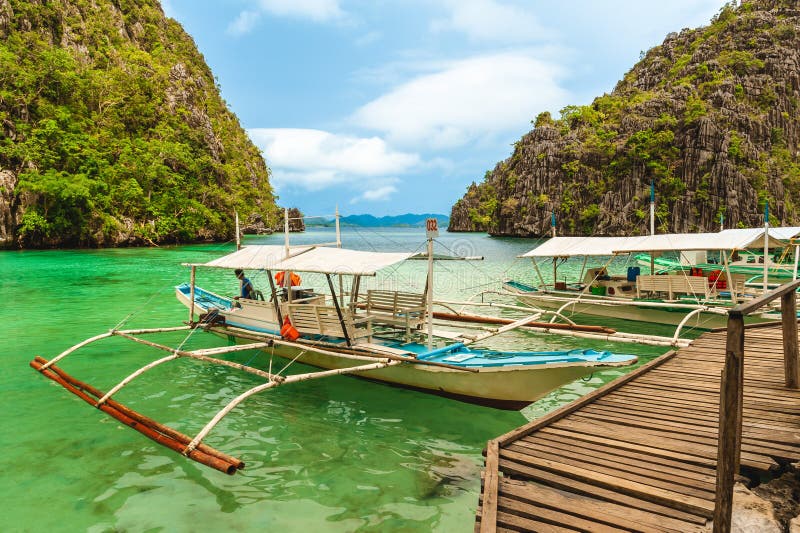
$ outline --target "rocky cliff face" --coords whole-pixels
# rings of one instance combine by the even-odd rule
[[[233,238],[233,214],[236,209],[245,220],[257,213],[269,228],[276,225],[278,216],[265,162],[219,94],[214,77],[193,42],[176,21],[166,18],[157,0],[0,0],[0,247],[107,246]]]
[[[545,111],[534,120],[534,129],[517,142],[512,155],[486,174],[483,183],[470,185],[465,196],[452,207],[450,231],[488,231],[495,235],[549,236],[551,213],[555,213],[559,235],[625,235],[648,233],[650,185],[655,183],[658,232],[717,231],[723,215],[726,227],[763,225],[764,203],[769,202],[771,224],[800,225],[797,194],[800,189],[800,6],[789,0],[747,0],[727,4],[709,26],[669,35],[661,45],[650,50],[617,85],[613,92],[596,98],[590,106],[567,106],[556,121]]]

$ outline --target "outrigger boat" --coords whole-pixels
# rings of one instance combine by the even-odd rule
[[[763,251],[741,250],[738,254],[738,259],[728,258],[728,268],[732,274],[742,274],[746,276],[746,285],[763,284],[765,270],[769,283],[782,283],[796,278],[798,273],[799,245],[795,238],[800,236],[800,227],[776,227],[769,229],[769,235],[783,242],[783,250],[773,254],[764,254]],[[655,257],[647,253],[634,254],[634,258],[638,264],[647,267],[653,264],[658,268],[660,273],[698,268],[708,274],[721,268],[723,260],[719,260],[715,263],[709,261],[707,250],[690,252],[680,252],[677,258]],[[740,234],[753,230],[743,229],[729,229],[721,231],[719,235]]]
[[[537,287],[514,280],[503,280],[504,293],[535,309],[554,310],[560,315],[594,315],[647,323],[655,323],[679,326],[677,336],[683,327],[709,329],[725,326],[728,308],[745,299],[757,295],[745,287],[746,276],[730,271],[727,257],[734,252],[763,247],[765,239],[765,230],[754,229],[725,233],[669,234],[634,237],[553,237],[520,257],[531,258],[539,281]],[[650,274],[642,274],[642,266],[629,265],[631,254],[649,252],[652,256],[666,252],[683,252],[695,250],[720,251],[724,262],[712,273],[700,270],[674,271],[666,275],[655,274],[654,267]],[[578,278],[571,282],[559,281],[558,266],[572,258],[583,259]],[[628,258],[627,272],[623,275],[610,275],[608,270],[615,258]],[[752,322],[773,320],[778,316],[775,309],[767,309],[762,313],[749,317]],[[553,282],[548,283],[543,277],[541,264],[552,260]],[[783,246],[783,242],[770,235],[766,237],[768,247]],[[589,258],[595,260],[595,266],[587,267]]]
[[[472,402],[507,409],[520,409],[558,387],[603,368],[633,365],[637,356],[590,350],[547,352],[499,351],[475,346],[491,337],[522,326],[538,317],[539,313],[472,335],[432,329],[432,261],[429,265],[428,288],[423,294],[370,289],[360,296],[361,279],[409,258],[413,254],[358,251],[326,246],[291,247],[287,246],[249,246],[208,263],[191,265],[191,282],[176,287],[176,296],[189,310],[191,320],[187,326],[144,330],[113,330],[81,342],[49,361],[38,356],[30,365],[88,402],[149,437],[193,459],[230,474],[243,467],[245,463],[203,444],[204,439],[220,420],[248,397],[275,387],[306,380],[346,374]],[[234,367],[259,376],[265,380],[228,403],[193,439],[113,401],[112,396],[133,380],[158,365],[181,357]],[[142,367],[105,393],[68,375],[55,364],[83,346],[116,335],[170,353]],[[229,298],[195,286],[197,267],[259,270],[265,273],[271,287],[267,299]],[[143,334],[198,328],[234,341],[238,345],[198,350],[183,350],[144,339]],[[272,359],[268,371],[225,360],[224,354],[256,348],[288,361],[284,369],[297,360],[322,370],[286,376],[272,371]],[[330,292],[326,294],[291,284],[293,272],[324,274]],[[343,289],[342,276],[352,277],[348,301]],[[274,283],[274,273],[284,280],[282,288]],[[333,276],[339,276],[339,293],[335,289]]]

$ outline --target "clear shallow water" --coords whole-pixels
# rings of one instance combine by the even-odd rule
[[[188,269],[181,262],[203,262],[232,250],[232,245],[203,245],[145,249],[0,252],[0,323],[2,416],[0,497],[3,504],[1,531],[250,531],[276,527],[284,531],[466,531],[472,528],[480,484],[481,451],[487,440],[576,398],[628,370],[609,370],[565,386],[520,412],[499,411],[344,377],[299,383],[251,398],[213,430],[206,442],[246,461],[247,469],[231,477],[194,463],[130,430],[33,371],[27,364],[37,354],[49,359],[78,341],[105,331],[125,320],[125,328],[178,325],[187,313],[173,296],[173,286],[188,279]],[[142,376],[116,396],[120,402],[191,435],[197,432],[228,400],[259,382],[254,376],[188,361],[175,361]],[[536,244],[533,240],[442,233],[436,252],[486,256],[485,262],[437,262],[436,297],[464,299],[483,289],[496,288],[500,276],[534,280],[529,261],[513,259]],[[76,377],[106,390],[133,370],[164,354],[120,339],[107,339],[69,356],[61,366]],[[494,345],[519,349],[602,348],[640,354],[640,365],[664,350],[515,332],[497,339]],[[412,229],[344,230],[345,246],[370,250],[424,250],[424,233]],[[424,288],[425,261],[410,261],[377,277],[375,283],[417,290]],[[236,281],[229,272],[198,271],[198,284],[224,293],[235,292]],[[293,243],[332,241],[332,230],[320,229],[292,236]],[[269,356],[260,352],[238,353],[238,361],[268,367]],[[192,348],[220,345],[217,338],[194,334],[186,342]],[[176,346],[186,333],[165,334],[155,339]],[[247,242],[282,243],[283,236],[248,238]],[[302,284],[322,288],[325,279],[308,275]],[[267,281],[254,274],[250,279],[263,288]]]

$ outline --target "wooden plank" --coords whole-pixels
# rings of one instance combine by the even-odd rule
[[[497,521],[498,486],[499,468],[499,448],[497,440],[490,440],[487,446],[486,465],[485,469],[486,473],[486,478],[484,483],[482,513],[481,528],[481,533],[492,533],[496,531]]]
[[[580,411],[580,417],[597,421],[597,423],[609,422],[628,428],[635,428],[650,434],[660,433],[663,438],[670,438],[714,447],[718,444],[716,430],[699,426],[693,428],[689,425],[673,423],[657,418],[629,417],[622,415],[615,415],[611,416],[588,409]],[[769,456],[773,456],[792,461],[797,455],[799,447],[770,441],[768,437],[748,433],[747,438],[743,445],[743,449],[749,452]],[[655,423],[659,427],[654,427]]]
[[[582,494],[603,501],[608,501],[644,511],[655,515],[669,517],[697,524],[705,524],[706,518],[698,514],[687,512],[651,501],[624,494],[593,484],[563,476],[546,470],[527,465],[506,458],[500,457],[500,469],[515,476],[523,477],[557,489],[578,494]]]
[[[633,371],[610,382],[604,386],[585,395],[579,399],[512,431],[500,436],[496,439],[501,447],[508,443],[513,441],[553,422],[560,419],[610,392],[618,388],[650,370],[659,366],[669,360],[675,355],[676,351],[670,351]]]
[[[499,502],[499,506],[502,511],[524,519],[537,521],[554,526],[565,528],[570,531],[588,531],[600,533],[613,533],[618,532],[620,528],[615,528],[606,524],[576,516],[542,505],[537,501],[530,501],[524,502],[504,495]]]
[[[601,401],[595,402],[596,405],[613,406],[623,409],[634,411],[649,411],[658,410],[668,415],[675,416],[684,414],[689,410],[694,410],[690,418],[718,421],[718,408],[713,410],[708,406],[697,405],[693,402],[688,401],[682,404],[676,402],[643,398],[636,396],[626,398],[609,394]],[[783,414],[766,411],[753,411],[745,408],[745,425],[757,428],[785,431],[791,428],[800,428],[800,416]]]
[[[632,449],[651,454],[704,466],[716,467],[713,455],[706,452],[708,448],[679,441],[671,442],[660,437],[655,438],[651,435],[633,431],[620,432],[621,438],[615,438],[615,434],[600,430],[593,424],[587,424],[579,420],[571,420],[567,423],[561,423],[557,426],[549,427],[542,431],[555,432],[566,436],[591,442],[598,442],[623,449]]]
[[[568,449],[572,448],[584,453],[591,453],[602,454],[614,460],[630,464],[645,463],[654,470],[669,472],[680,471],[682,475],[706,481],[713,484],[715,479],[712,468],[699,466],[694,464],[661,457],[657,455],[644,453],[630,449],[624,449],[592,443],[577,439],[568,439],[556,434],[551,434],[539,431],[516,442],[547,442],[562,446]]]
[[[498,526],[503,526],[508,528],[512,531],[533,531],[541,533],[572,533],[579,530],[554,525],[549,523],[528,518],[524,518],[508,512],[502,511],[498,513]],[[481,527],[484,526],[482,521]]]
[[[709,517],[713,514],[713,506],[707,499],[681,494],[677,492],[647,485],[634,481],[623,479],[586,469],[569,465],[562,462],[543,459],[518,453],[501,448],[500,455],[521,463],[548,470],[582,481],[587,482],[625,494],[670,506],[684,511],[696,513]]]
[[[637,481],[643,484],[667,488],[674,487],[674,491],[703,498],[710,497],[714,490],[714,482],[688,478],[675,471],[670,472],[658,471],[648,468],[647,463],[631,464],[625,462],[612,460],[599,456],[592,456],[580,453],[575,450],[566,452],[561,449],[552,447],[543,443],[519,442],[509,445],[506,449],[536,456],[541,458],[559,461],[574,466],[583,466],[590,467],[595,471],[626,479]]]
[[[559,509],[563,512],[590,519],[597,522],[607,524],[619,529],[626,529],[632,531],[673,531],[681,533],[699,532],[705,530],[694,523],[660,515],[616,503],[596,499],[588,496],[557,490],[541,484],[533,484],[512,480],[503,479],[501,483],[501,492],[511,498],[515,498],[525,502],[536,502]]]
[[[680,415],[672,415],[662,410],[637,409],[633,407],[594,404],[585,407],[581,412],[607,416],[609,420],[633,420],[644,423],[649,422],[658,423],[665,427],[673,427],[682,433],[704,435],[711,437],[716,437],[718,428],[718,418],[703,418],[698,416]],[[745,425],[744,434],[751,440],[753,445],[759,445],[758,441],[763,441],[776,450],[782,450],[787,453],[800,449],[800,433],[787,430],[785,425],[782,429],[774,428],[761,428],[755,425]]]
[[[659,448],[668,448],[696,455],[705,458],[714,458],[716,453],[716,439],[666,431],[656,427],[628,425],[611,426],[603,425],[604,417],[583,416],[583,414],[574,414],[570,421],[582,423],[585,429],[580,430],[591,434],[607,434],[611,430],[613,434],[622,434],[626,440],[630,440]],[[746,453],[742,456],[747,459],[746,465],[762,470],[767,470],[775,465],[769,454],[757,453],[757,448],[746,442]],[[784,452],[778,450],[778,456],[782,457]]]

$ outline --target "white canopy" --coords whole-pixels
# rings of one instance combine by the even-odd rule
[[[616,249],[614,253],[652,252],[705,250],[722,250],[727,251],[748,249],[752,248],[757,249],[764,247],[764,230],[755,228],[732,231],[725,231],[713,233],[664,234],[634,237]],[[767,243],[770,248],[785,246],[785,243],[770,235]]]
[[[783,241],[788,241],[800,234],[800,227],[769,227],[769,235]],[[721,231],[720,234],[738,234],[740,235],[747,231],[759,230],[763,232],[763,228],[748,228],[744,229],[729,229]]]
[[[585,256],[609,256],[636,237],[553,237],[541,244],[536,248],[518,257],[562,257]]]
[[[280,245],[250,245],[244,247],[237,251],[221,257],[202,265],[208,267],[235,269],[272,269],[275,264],[286,257],[286,250],[284,246]],[[302,247],[300,248],[290,248],[290,255],[299,254],[304,252],[310,249],[310,247]]]
[[[372,276],[379,270],[408,259],[414,253],[396,253],[361,251],[340,248],[316,247],[309,251],[279,262],[273,265],[272,269],[283,270],[332,274],[361,275]]]

